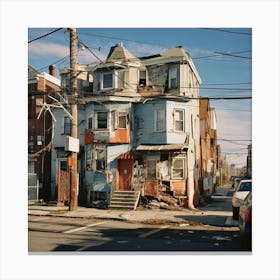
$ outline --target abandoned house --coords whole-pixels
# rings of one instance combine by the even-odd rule
[[[112,47],[105,61],[95,65],[78,65],[78,91],[80,100],[78,110],[78,132],[80,143],[80,148],[78,160],[79,172],[79,204],[93,205],[97,201],[105,201],[112,207],[118,207],[135,209],[139,196],[158,197],[162,194],[167,194],[177,199],[179,204],[192,208],[198,204],[199,198],[199,178],[201,162],[200,157],[201,150],[200,146],[199,87],[201,80],[189,54],[180,46],[169,49],[161,54],[154,55],[147,57],[134,57],[121,43]],[[65,137],[71,133],[71,119],[62,109],[54,109],[53,113],[56,120],[52,147],[52,198],[62,202],[67,201],[69,193],[69,178],[68,157],[70,152],[65,149]],[[69,69],[65,68],[60,70],[62,89],[64,100],[70,99],[69,92]]]

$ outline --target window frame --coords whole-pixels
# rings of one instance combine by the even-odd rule
[[[171,171],[171,179],[174,180],[181,180],[185,179],[185,164],[186,164],[185,160],[185,156],[181,155],[177,155],[179,156],[176,156],[172,158]],[[182,162],[182,168],[174,168],[174,162],[177,160],[181,160]],[[182,176],[174,176],[174,170],[182,170]]]
[[[173,114],[174,131],[175,132],[185,132],[185,111],[184,109],[180,109],[176,108],[178,109],[174,109]],[[182,112],[182,120],[176,120],[176,112]],[[182,122],[182,130],[178,130],[176,127],[176,123],[178,122]]]
[[[158,160],[154,158],[150,158],[152,159],[147,159],[146,161],[146,165],[147,179],[154,180],[152,179],[157,179],[157,164]],[[149,167],[149,163],[152,163],[150,162],[154,162],[154,167],[150,168],[152,167]],[[152,177],[151,174],[149,171],[149,170],[154,169],[155,173],[154,171],[154,177],[152,172]]]
[[[110,128],[108,127],[109,125],[108,121],[109,123],[108,111],[97,111],[95,114],[95,127],[94,125],[95,130],[107,130]],[[101,113],[105,114],[104,115],[106,114],[106,127],[99,127],[99,123],[100,119],[99,120],[98,115]],[[105,123],[105,120],[103,120],[104,121]]]
[[[139,86],[147,86],[147,70],[145,69],[143,70],[139,70]],[[143,78],[144,75],[141,75],[142,72],[142,74],[145,73],[145,78],[144,76]],[[144,83],[141,83],[142,80],[144,80]]]
[[[174,68],[169,69],[168,85],[169,89],[174,89],[178,88],[178,69],[174,67]],[[172,81],[175,80],[175,85],[172,85]],[[175,78],[174,76],[175,73]]]
[[[166,128],[165,126],[166,120],[165,122],[166,118],[165,111],[164,109],[157,109],[155,110],[154,111],[154,132],[164,132]],[[161,120],[158,118],[159,116],[158,112],[161,112],[162,114],[162,118],[163,116],[162,120]],[[162,123],[162,128],[160,129],[158,125],[158,123],[161,121]]]
[[[107,71],[109,72],[104,72],[100,74],[100,90],[107,90],[114,89],[115,87],[115,75],[114,71]],[[104,87],[104,77],[105,75],[109,75],[109,73],[112,77],[111,81],[111,85],[112,86]]]

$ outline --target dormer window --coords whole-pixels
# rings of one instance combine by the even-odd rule
[[[113,72],[106,72],[101,74],[100,85],[100,89],[102,90],[111,89],[115,87],[115,77]]]
[[[169,88],[177,88],[178,85],[176,84],[178,83],[177,80],[178,80],[177,75],[177,69],[175,68],[171,69],[169,71]]]
[[[147,84],[147,71],[145,70],[140,70],[139,73],[139,85],[142,86],[146,86]]]

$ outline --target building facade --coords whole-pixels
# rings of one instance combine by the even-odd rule
[[[78,91],[80,99],[78,117],[78,133],[80,141],[79,166],[79,199],[88,206],[97,200],[106,200],[109,204],[114,190],[127,190],[138,191],[145,196],[158,197],[162,192],[174,196],[183,205],[192,208],[198,204],[199,194],[198,186],[200,153],[199,85],[201,81],[196,69],[189,54],[180,46],[169,49],[163,53],[147,57],[138,58],[134,56],[120,44],[112,47],[105,62],[93,65],[78,66]],[[52,195],[54,199],[59,197],[61,201],[67,200],[67,196],[61,192],[67,185],[67,173],[71,172],[68,167],[68,160],[69,152],[65,150],[64,144],[66,135],[70,135],[71,119],[62,109],[56,109],[52,111],[57,120],[54,124],[55,128],[54,140],[52,148]],[[69,92],[69,69],[61,69],[62,89],[66,100],[70,100]]]

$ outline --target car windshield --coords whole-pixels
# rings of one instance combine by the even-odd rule
[[[239,186],[238,191],[251,191],[252,187],[252,182],[241,182]]]

